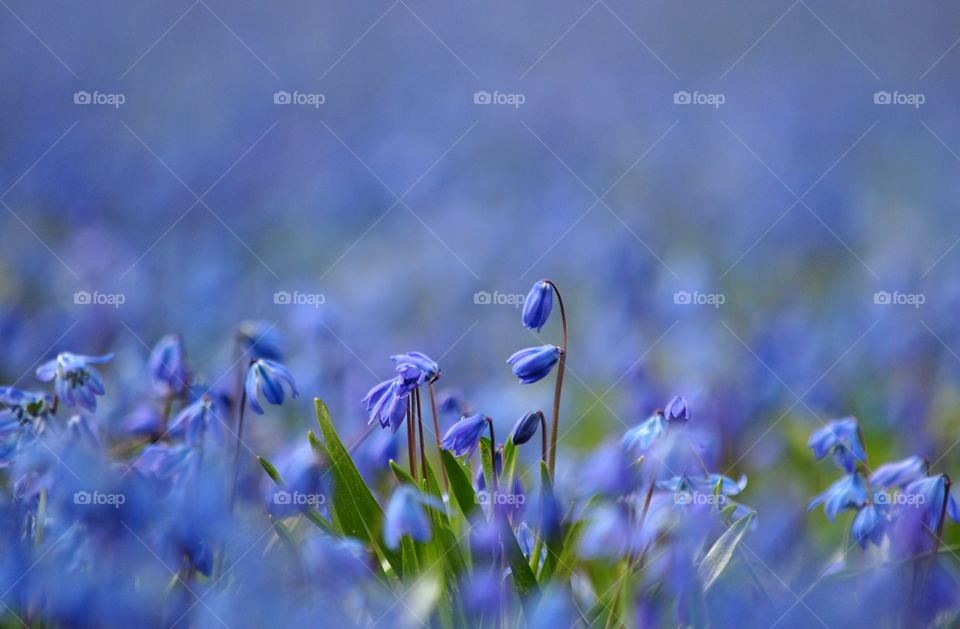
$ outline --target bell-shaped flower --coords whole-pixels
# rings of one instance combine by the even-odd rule
[[[161,338],[153,348],[149,362],[149,370],[155,387],[161,394],[180,393],[188,387],[188,380],[189,376],[182,339],[179,334],[167,334]]]
[[[860,546],[865,549],[869,542],[879,546],[882,541],[886,528],[886,518],[880,507],[874,504],[868,504],[859,510],[853,522],[851,529],[851,534]]]
[[[534,285],[526,297],[523,305],[522,314],[522,321],[524,326],[529,329],[539,331],[547,322],[551,313],[553,301],[553,288],[547,281],[541,280]]]
[[[395,489],[385,510],[383,532],[385,542],[388,548],[394,549],[398,548],[402,537],[406,535],[418,542],[426,542],[430,540],[432,533],[429,514],[425,511],[425,506],[431,506],[436,509],[443,509],[436,500],[418,491],[410,485],[404,484]]]
[[[62,352],[55,358],[39,366],[36,371],[37,378],[43,382],[54,381],[55,391],[58,399],[68,406],[80,406],[92,412],[96,410],[96,396],[106,394],[100,374],[89,365],[105,363],[112,359],[113,355],[91,356]]]
[[[456,457],[469,456],[476,450],[483,432],[492,420],[483,414],[476,414],[469,417],[463,417],[447,431],[442,440],[441,447],[452,452]]]
[[[398,366],[405,364],[413,365],[423,373],[427,382],[432,382],[438,379],[442,373],[438,363],[422,352],[412,351],[401,354],[391,356],[391,360]]]
[[[690,413],[687,401],[682,395],[677,395],[668,402],[664,410],[664,416],[667,422],[672,423],[686,423],[690,417]]]
[[[856,419],[852,416],[830,422],[822,428],[814,432],[808,441],[808,445],[813,451],[815,458],[820,459],[832,452],[838,465],[849,474],[855,470],[858,462],[866,462],[866,453],[863,446],[858,425]]]
[[[512,371],[522,384],[528,384],[536,382],[547,376],[560,357],[561,351],[559,347],[547,344],[542,346],[527,348],[514,353],[506,362],[512,365]]]
[[[215,398],[206,393],[199,399],[183,408],[174,419],[169,428],[169,434],[185,440],[188,445],[195,446],[202,445],[205,436],[209,435],[217,445],[223,445],[222,421],[219,415],[221,411],[217,406]]]
[[[285,383],[289,386],[292,399],[299,395],[293,376],[287,368],[273,360],[265,359],[258,359],[251,364],[247,373],[245,388],[248,403],[252,411],[262,415],[264,411],[260,403],[260,395],[262,394],[266,401],[275,405],[279,405],[283,403],[285,395],[283,384]]]
[[[824,504],[824,511],[830,522],[835,522],[836,518],[840,511],[848,509],[858,509],[867,503],[867,496],[865,483],[858,473],[846,475],[837,481],[824,492],[814,498],[809,504],[807,510],[811,511],[821,504]]]
[[[521,445],[527,443],[536,433],[539,426],[545,422],[543,411],[537,410],[526,414],[518,420],[510,434],[510,438],[514,445]]]
[[[884,464],[875,469],[870,478],[871,486],[876,489],[884,489],[898,487],[903,487],[926,476],[928,464],[924,459],[916,456],[912,456],[902,460]]]
[[[621,439],[621,445],[633,458],[638,458],[646,453],[657,439],[666,429],[666,425],[664,415],[660,412],[656,412],[649,418],[640,424],[628,430]]]

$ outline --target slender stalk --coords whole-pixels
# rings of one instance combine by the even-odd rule
[[[545,464],[547,461],[547,431],[546,420],[544,415],[542,411],[538,411],[541,426],[542,450],[541,459]]]
[[[556,285],[550,280],[545,280],[552,288],[557,298],[561,314],[562,332],[562,344],[560,348],[560,353],[554,397],[551,437],[548,465],[551,478],[554,477],[556,462],[556,451],[558,435],[560,403],[567,352],[568,338],[566,313],[562,297]]]
[[[415,396],[415,403],[418,426],[419,434],[419,440],[422,478],[425,482],[427,476],[426,468],[427,464],[425,452],[424,433],[422,415],[422,409],[420,391],[418,387],[414,392]]]
[[[445,489],[449,495],[449,483],[445,467],[442,463],[441,445],[440,430],[439,426],[435,393],[432,380],[428,384],[431,407],[434,433],[437,450],[437,454],[441,461],[440,468],[442,473]]]
[[[242,439],[245,411],[247,403],[246,387],[241,387],[240,400],[238,411],[238,415],[236,439],[236,445],[234,457],[234,471],[230,503],[230,512],[232,515],[237,495],[239,479],[240,465],[240,452],[242,444]]]
[[[490,451],[492,475],[491,485],[493,489],[494,498],[493,503],[493,508],[496,512],[496,495],[499,490],[499,484],[496,466],[496,443],[492,418],[486,417],[490,435],[491,446]]]
[[[407,410],[406,414],[407,432],[408,456],[410,473],[412,478],[417,481],[418,473],[416,467],[415,443],[416,439],[413,425],[412,410],[412,401],[408,396],[407,403]]]

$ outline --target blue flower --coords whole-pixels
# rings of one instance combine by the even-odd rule
[[[370,415],[369,424],[377,420],[383,428],[389,428],[395,433],[403,423],[407,408],[407,399],[409,392],[402,392],[401,382],[397,377],[377,385],[370,390],[363,400]]]
[[[814,432],[807,443],[812,450],[816,459],[821,459],[829,453],[833,452],[836,463],[849,474],[855,470],[858,462],[866,462],[866,453],[863,446],[858,425],[856,419],[852,416],[830,422],[822,428]]]
[[[529,329],[539,331],[546,323],[551,313],[553,300],[553,287],[546,281],[541,280],[534,285],[525,299],[522,312],[522,321],[524,326]]]
[[[833,484],[824,492],[813,499],[806,510],[811,511],[823,502],[824,511],[830,521],[834,522],[839,512],[848,509],[858,509],[867,503],[867,496],[865,484],[859,474],[853,473],[844,476]]]
[[[545,421],[543,412],[539,410],[528,413],[519,419],[509,436],[514,445],[521,445],[527,443],[536,433],[538,427]]]
[[[686,400],[682,395],[677,395],[668,402],[664,411],[664,415],[667,422],[674,423],[686,423],[689,419],[690,415],[688,405]]]
[[[926,476],[927,470],[927,462],[920,457],[914,456],[898,461],[884,464],[875,469],[870,479],[871,485],[875,488],[883,488],[902,487]]]
[[[268,402],[275,405],[279,405],[283,403],[285,395],[283,385],[284,381],[290,388],[292,398],[296,398],[299,394],[292,375],[286,367],[274,361],[267,359],[258,359],[250,365],[247,375],[245,387],[246,396],[251,410],[261,415],[265,412],[260,404],[259,397],[261,393]]]
[[[55,358],[39,366],[36,371],[37,378],[43,382],[55,381],[55,390],[58,399],[69,406],[80,406],[92,412],[96,410],[96,395],[105,395],[105,390],[100,374],[89,365],[104,363],[112,359],[113,355],[91,356],[62,352]]]
[[[528,384],[536,382],[547,376],[559,359],[561,351],[559,347],[550,344],[537,347],[526,348],[515,353],[505,362],[512,365],[512,373],[519,378],[522,384]]]
[[[452,452],[456,457],[469,456],[477,449],[481,435],[491,421],[489,417],[482,414],[477,414],[472,416],[462,418],[447,431],[442,440],[441,448]]]
[[[908,498],[906,502],[908,508],[912,507],[917,509],[923,522],[930,531],[937,532],[940,528],[944,511],[944,503],[946,499],[946,514],[955,522],[960,521],[960,510],[952,494],[949,490],[949,478],[945,475],[937,475],[924,478],[913,482],[906,486],[903,491]]]
[[[423,506],[428,504],[436,507],[433,501],[409,485],[403,484],[395,490],[386,508],[384,519],[384,541],[389,548],[396,549],[399,545],[401,538],[406,535],[419,542],[426,542],[430,540],[432,532],[429,517]]]
[[[421,371],[425,375],[426,381],[432,382],[438,379],[442,373],[438,363],[422,352],[411,351],[403,354],[391,356],[391,359],[398,367],[406,363],[412,365]]]
[[[173,393],[179,393],[187,388],[188,372],[185,359],[185,353],[181,337],[177,334],[167,334],[160,339],[152,350],[149,365],[150,373],[156,387],[162,394]]]
[[[676,476],[665,481],[660,481],[656,483],[657,488],[677,493],[687,493],[698,492],[704,494],[710,494],[717,492],[725,496],[737,495],[744,490],[747,484],[747,478],[744,474],[736,481],[729,477],[719,474],[711,474],[703,477]]]
[[[869,541],[878,546],[882,541],[885,532],[886,524],[886,518],[877,505],[870,504],[861,508],[858,512],[853,522],[851,529],[851,533],[860,546],[865,549]]]
[[[182,409],[175,418],[168,431],[171,435],[185,439],[186,443],[193,446],[202,444],[205,435],[209,433],[212,438],[217,445],[223,445],[223,435],[221,427],[221,420],[218,414],[214,398],[207,393],[199,399]]]
[[[10,387],[0,387],[0,403],[4,404],[20,423],[26,423],[46,419],[53,411],[53,401],[46,393],[26,392]]]
[[[647,452],[656,440],[666,429],[665,418],[661,412],[656,412],[649,418],[640,424],[628,430],[621,439],[621,445],[626,452],[630,453],[633,457],[637,458]]]

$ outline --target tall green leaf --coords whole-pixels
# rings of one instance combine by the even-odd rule
[[[755,515],[754,513],[750,513],[733,523],[717,540],[704,557],[698,567],[698,573],[703,584],[704,591],[708,590],[717,580],[729,563],[732,558],[737,546],[741,541],[748,529]]]

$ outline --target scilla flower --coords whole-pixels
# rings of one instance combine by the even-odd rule
[[[550,344],[537,347],[526,348],[515,353],[506,361],[512,365],[512,371],[522,384],[528,384],[536,382],[546,377],[559,359],[561,351],[559,347]]]
[[[523,325],[529,329],[539,331],[546,323],[551,313],[553,300],[553,287],[546,281],[541,280],[534,285],[527,296],[523,304],[522,317]]]
[[[927,462],[922,458],[914,456],[898,461],[884,464],[876,468],[870,479],[871,487],[882,489],[896,487],[902,487],[927,476]]]
[[[214,399],[209,394],[205,394],[199,399],[182,409],[171,424],[168,432],[174,436],[184,438],[189,445],[201,445],[205,436],[209,434],[217,445],[223,445],[223,435],[220,421]]]
[[[640,424],[628,430],[621,439],[621,445],[626,452],[630,453],[633,457],[638,458],[646,453],[657,439],[666,429],[665,418],[662,412],[658,411],[649,418]]]
[[[51,397],[44,393],[25,392],[11,387],[0,387],[0,403],[4,404],[10,412],[21,423],[29,423],[34,421],[46,419],[53,410]]]
[[[405,364],[409,364],[419,369],[424,375],[427,382],[432,382],[438,379],[441,375],[441,371],[438,363],[422,352],[411,351],[403,354],[391,356],[391,360],[398,366]]]
[[[382,428],[390,428],[394,433],[398,430],[404,420],[407,408],[407,399],[409,392],[404,392],[401,379],[396,378],[383,382],[372,388],[362,400],[370,414],[369,424],[377,420]]]
[[[906,486],[903,491],[907,498],[908,507],[917,509],[923,522],[930,531],[936,532],[940,530],[944,509],[949,517],[955,522],[960,522],[960,510],[950,490],[949,478],[945,475],[937,475],[924,478],[913,482]]]
[[[283,385],[284,381],[291,389],[291,397],[296,398],[299,394],[293,376],[287,368],[277,362],[267,359],[258,359],[251,364],[246,377],[245,390],[250,409],[259,414],[263,414],[264,412],[259,400],[260,393],[270,403],[276,405],[282,404],[285,396]]]
[[[869,541],[878,546],[882,541],[886,527],[886,517],[878,506],[874,504],[870,504],[861,508],[858,512],[852,524],[851,532],[854,538],[861,547],[865,549]]]
[[[664,410],[664,415],[667,422],[676,423],[686,423],[689,419],[690,415],[688,405],[686,400],[682,395],[677,395],[669,401]]]
[[[853,473],[843,477],[832,485],[824,492],[813,499],[806,510],[811,511],[823,502],[824,511],[830,522],[835,522],[836,518],[840,511],[848,509],[858,509],[867,503],[867,496],[865,484],[859,474]]]
[[[177,334],[167,334],[161,338],[152,350],[149,365],[150,373],[156,387],[161,394],[178,393],[184,390],[187,386],[188,373],[185,360],[185,354],[181,337]]]
[[[510,434],[510,438],[514,445],[521,445],[527,443],[536,433],[537,429],[541,424],[545,424],[545,419],[542,411],[538,410],[526,414],[518,420]]]
[[[852,473],[856,468],[858,462],[866,461],[866,453],[863,446],[858,425],[856,420],[853,416],[832,421],[812,434],[808,442],[808,447],[813,450],[815,458],[820,459],[832,452],[835,458],[836,463],[848,473]]]
[[[96,410],[96,395],[103,395],[105,391],[100,374],[89,365],[104,363],[112,359],[113,355],[91,356],[62,352],[55,358],[39,366],[36,371],[37,378],[43,382],[55,381],[55,390],[58,399],[69,406],[80,406],[92,412]]]
[[[430,540],[432,532],[429,517],[424,506],[429,505],[439,508],[435,502],[409,485],[403,484],[394,491],[385,511],[383,532],[385,544],[392,549],[398,548],[402,537],[407,535],[417,542],[426,542]]]
[[[719,474],[712,474],[704,477],[692,477],[684,476],[674,477],[665,481],[656,482],[656,488],[677,493],[692,493],[711,494],[715,492],[725,496],[737,495],[744,490],[747,484],[747,477],[743,474],[737,482],[729,477]]]
[[[462,418],[447,431],[442,440],[441,448],[451,451],[456,457],[469,456],[477,449],[481,435],[492,420],[483,414],[478,414]]]

